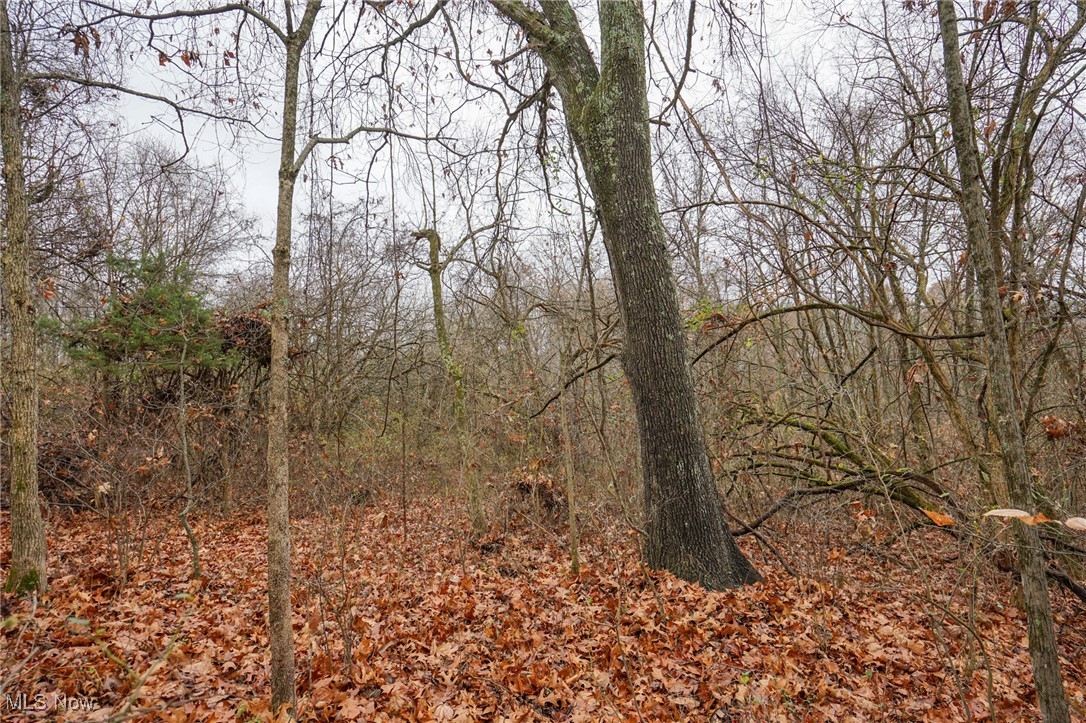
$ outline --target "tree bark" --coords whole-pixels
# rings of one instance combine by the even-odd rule
[[[993,409],[991,423],[999,443],[1007,491],[1012,506],[1028,510],[1034,507],[1029,463],[1019,413],[1010,350],[1004,326],[1004,316],[999,294],[999,275],[993,234],[988,222],[972,113],[963,75],[958,37],[958,24],[953,0],[939,0],[938,7],[952,131],[962,187],[960,201],[976,278],[987,348],[988,378]],[[1045,720],[1051,723],[1071,721],[1059,667],[1058,654],[1040,539],[1034,527],[1015,523],[1020,573],[1027,615],[1029,646],[1039,706]]]
[[[443,294],[442,275],[447,264],[441,260],[441,236],[433,229],[425,229],[415,233],[414,238],[428,241],[428,263],[426,269],[431,285],[435,329],[441,360],[453,392],[453,415],[461,457],[461,472],[467,487],[469,513],[473,531],[480,535],[486,532],[486,517],[477,477],[468,461],[467,418],[465,393],[463,381],[463,367],[454,357],[448,333]]]
[[[2,262],[7,294],[12,340],[9,382],[11,413],[10,446],[11,566],[3,589],[19,594],[45,590],[47,586],[47,552],[44,525],[39,502],[37,464],[38,396],[36,326],[37,320],[31,281],[28,209],[20,103],[21,83],[14,66],[13,35],[6,0],[0,0],[0,134],[6,190],[5,239]]]
[[[268,496],[268,586],[271,663],[271,709],[276,712],[286,706],[292,718],[296,699],[294,679],[294,652],[291,595],[291,549],[289,503],[290,472],[289,459],[289,345],[290,277],[293,195],[300,164],[296,157],[296,140],[301,56],[311,33],[322,0],[309,0],[298,29],[289,34],[286,43],[282,130],[278,184],[271,306],[271,351],[269,373],[267,446],[266,455],[269,485]]]
[[[564,384],[560,392],[559,407],[564,456],[564,474],[566,491],[567,513],[569,532],[569,549],[571,557],[571,571],[575,576],[580,574],[580,533],[577,515],[576,483],[573,450],[573,442],[567,407],[567,389]],[[568,362],[569,354],[564,347],[560,355],[560,379],[566,379],[568,374]]]
[[[597,67],[572,7],[566,0],[546,0],[539,14],[515,0],[492,0],[494,6],[524,31],[543,60],[562,99],[566,119],[596,203],[625,327],[623,363],[633,396],[640,439],[644,494],[645,554],[647,563],[710,589],[724,589],[761,579],[736,545],[727,528],[704,440],[668,245],[653,182],[645,65],[645,43],[641,3],[636,0],[600,1],[601,62]]]

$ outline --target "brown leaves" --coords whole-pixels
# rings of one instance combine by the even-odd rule
[[[1080,434],[1079,424],[1051,415],[1043,415],[1040,420],[1043,428],[1048,439],[1053,440]]]
[[[401,535],[400,509],[373,507],[342,524],[338,513],[294,522],[294,602],[300,719],[313,721],[636,720],[709,720],[721,710],[737,720],[876,720],[965,719],[965,703],[974,717],[1028,718],[1032,695],[1022,619],[1015,612],[982,597],[973,633],[942,621],[938,644],[931,630],[932,593],[959,615],[969,614],[943,593],[953,587],[954,569],[943,580],[936,565],[922,578],[837,546],[828,552],[826,579],[788,579],[767,560],[758,560],[768,582],[724,593],[710,593],[666,574],[647,574],[639,564],[631,538],[620,529],[598,528],[583,540],[584,574],[570,577],[562,539],[533,527],[511,528],[479,549],[465,543],[467,523],[449,500],[429,499],[410,503],[406,535]],[[14,686],[27,691],[67,690],[97,697],[103,719],[133,699],[141,720],[274,720],[268,700],[264,521],[247,511],[225,520],[196,522],[208,577],[205,587],[189,583],[186,542],[171,523],[150,524],[146,559],[130,570],[128,586],[116,593],[95,569],[107,569],[112,531],[90,516],[72,516],[56,527],[55,554],[65,562],[37,610],[18,602],[15,627],[0,631],[0,664],[7,669],[37,648],[32,664],[21,668]],[[952,682],[947,671],[975,634],[984,637],[992,664],[992,697],[998,710],[988,710],[988,672],[959,666]],[[786,557],[810,548],[810,531],[776,539]],[[1082,668],[1072,659],[1065,672],[1073,701],[1084,693]],[[151,671],[141,687],[96,641],[139,675]],[[869,522],[874,512],[860,505],[851,509],[858,522]],[[1066,625],[1067,645],[1083,644],[1081,633]]]
[[[73,51],[76,56],[82,55],[85,59],[89,59],[91,47],[91,41],[93,38],[95,50],[100,48],[102,43],[101,36],[98,30],[92,27],[88,30],[76,29],[72,30],[69,28],[73,45]]]
[[[1002,18],[1009,18],[1017,12],[1017,4],[1016,0],[987,0],[982,8],[981,15],[982,22],[986,24],[992,21],[995,17],[997,10]]]
[[[190,49],[179,51],[176,56],[187,68],[192,68],[192,66],[200,63],[201,57],[198,50]],[[160,66],[164,66],[172,62],[173,57],[160,50],[158,53],[158,61]],[[229,53],[230,57],[234,54]],[[225,64],[229,65],[229,61]]]
[[[929,370],[927,363],[922,359],[918,359],[906,372],[905,376],[907,389],[911,391],[917,384],[922,382]]]

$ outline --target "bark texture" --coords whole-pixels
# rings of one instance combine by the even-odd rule
[[[498,10],[521,27],[543,60],[562,99],[565,116],[596,203],[625,328],[623,363],[635,403],[640,441],[644,492],[645,556],[648,564],[712,589],[724,589],[761,579],[739,550],[727,528],[704,440],[668,245],[654,188],[646,84],[643,12],[638,0],[609,0],[599,3],[601,59],[597,66],[571,5],[565,0],[546,0],[539,14],[515,0],[491,0]]]
[[[1033,486],[1020,418],[1010,351],[999,293],[998,238],[989,226],[972,114],[962,69],[956,12],[953,0],[939,0],[938,7],[952,131],[962,187],[960,203],[967,230],[970,254],[973,262],[987,347],[988,375],[993,412],[990,422],[998,439],[1010,505],[1028,510],[1035,506],[1032,491]],[[1061,676],[1041,542],[1035,527],[1016,523],[1017,549],[1027,616],[1029,646],[1039,706],[1045,720],[1051,723],[1070,721],[1068,706]]]
[[[271,354],[269,372],[267,447],[266,455],[269,485],[268,496],[268,579],[272,709],[276,712],[286,705],[292,717],[296,699],[294,679],[294,652],[291,595],[291,546],[289,500],[290,477],[289,456],[289,380],[288,371],[291,243],[294,188],[300,168],[296,156],[296,141],[301,57],[321,5],[320,0],[309,0],[298,28],[287,36],[283,100],[283,114],[273,268],[271,311]]]
[[[10,321],[12,340],[8,385],[11,413],[10,440],[11,566],[3,589],[19,594],[45,590],[47,586],[47,553],[44,525],[39,502],[37,469],[38,395],[36,328],[37,320],[31,281],[28,206],[24,161],[20,101],[21,84],[14,63],[12,30],[6,0],[0,0],[0,136],[6,192],[4,222],[5,235],[2,262]]]
[[[461,473],[466,479],[469,513],[473,531],[480,535],[486,532],[486,517],[478,479],[469,462],[466,400],[463,379],[463,367],[454,357],[448,332],[444,301],[442,276],[448,261],[443,261],[441,255],[442,241],[435,229],[425,229],[414,233],[415,238],[428,241],[428,264],[425,268],[429,277],[431,286],[435,329],[441,360],[453,392],[453,412],[461,459]]]

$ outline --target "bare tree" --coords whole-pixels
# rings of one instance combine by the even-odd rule
[[[1010,350],[1007,338],[995,249],[1000,248],[989,224],[981,178],[981,169],[969,96],[965,85],[958,39],[958,23],[954,0],[940,0],[938,7],[949,104],[949,113],[962,188],[960,202],[968,236],[970,253],[976,277],[987,350],[987,365],[994,417],[991,421],[999,444],[1008,496],[1011,504],[1027,510],[1033,507],[1033,485],[1022,427]],[[1041,541],[1035,527],[1018,524],[1016,530],[1020,572],[1028,619],[1029,646],[1039,704],[1045,720],[1054,723],[1071,720],[1061,676]]]
[[[0,139],[7,211],[4,220],[6,246],[2,261],[11,324],[12,344],[9,381],[12,414],[10,447],[12,560],[4,590],[19,593],[45,590],[48,584],[46,538],[38,495],[37,447],[38,440],[37,317],[30,267],[29,203],[24,166],[21,97],[23,82],[16,70],[13,37],[15,33],[9,14],[7,0],[0,0]]]
[[[421,264],[428,275],[431,289],[433,319],[441,362],[451,386],[453,395],[453,417],[460,450],[461,475],[466,477],[469,513],[473,530],[477,535],[486,531],[486,517],[477,476],[468,460],[469,451],[466,401],[463,366],[454,356],[449,337],[444,299],[442,275],[450,261],[470,237],[466,237],[443,256],[441,237],[435,229],[424,229],[414,233],[415,240],[425,240],[428,244],[426,264]]]
[[[323,4],[322,0],[307,0],[302,11],[290,0],[286,1],[278,18],[246,4],[227,4],[203,8],[180,8],[157,13],[131,11],[93,3],[106,14],[94,23],[115,19],[151,24],[170,21],[191,22],[200,18],[237,13],[247,22],[255,23],[267,36],[272,47],[280,47],[285,57],[281,89],[282,111],[279,128],[279,162],[270,308],[271,350],[269,369],[266,460],[268,477],[268,591],[271,661],[272,708],[292,716],[295,704],[294,657],[290,591],[291,573],[289,496],[290,486],[290,426],[289,351],[290,277],[294,190],[306,161],[320,145],[346,144],[363,132],[395,133],[391,128],[357,124],[341,135],[324,136],[312,131],[304,143],[298,144],[300,93],[303,61],[314,37],[314,29]],[[115,84],[94,82],[90,84],[163,102],[175,111],[181,124],[186,113],[197,111],[206,118],[239,121],[236,117],[213,110],[197,110],[154,94],[139,93]],[[417,20],[389,41],[369,50],[381,57],[381,51],[404,41],[414,30],[430,21],[440,7],[440,2],[429,14]],[[325,38],[333,36],[348,7],[346,3],[327,23]],[[186,67],[193,66],[193,51],[180,46],[175,53]],[[333,63],[352,58],[352,54],[333,50]],[[192,74],[193,79],[200,88],[216,90]],[[161,48],[159,58],[171,58]]]

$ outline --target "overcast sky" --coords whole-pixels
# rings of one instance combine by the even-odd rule
[[[247,211],[258,218],[263,236],[269,240],[274,230],[278,161],[278,141],[249,133],[241,142],[234,142],[231,132],[218,123],[189,118],[185,123],[192,154],[204,164],[219,163],[227,169]],[[799,0],[785,0],[748,7],[745,17],[752,29],[764,35],[764,57],[759,61],[763,73],[781,73],[797,67],[813,68],[832,50],[833,38],[818,19],[827,20],[826,11],[815,13]],[[129,129],[136,135],[148,134],[162,139],[179,149],[183,147],[176,132],[176,115],[156,103],[126,96],[118,103],[118,111],[125,116]],[[169,83],[157,67],[142,73],[137,66],[129,80],[158,93],[171,94]],[[358,200],[366,190],[360,185],[344,183],[336,188],[337,199],[347,202]],[[306,203],[308,186],[300,182],[295,199],[296,209]],[[697,97],[698,87],[692,83],[687,86],[686,94]],[[388,193],[387,178],[380,182],[387,187],[369,190]],[[585,17],[586,31],[592,31],[593,19]],[[462,92],[462,85],[447,88],[449,93]],[[699,48],[695,50],[695,59],[699,51],[716,52],[711,48]],[[437,86],[432,89],[437,95],[447,90]],[[500,128],[500,119],[495,119],[490,128]],[[270,252],[270,242],[266,242],[262,255]],[[709,13],[708,6],[699,8],[702,13]],[[363,142],[355,140],[356,150]],[[738,64],[735,72],[744,72]],[[357,159],[365,154],[355,153]]]

